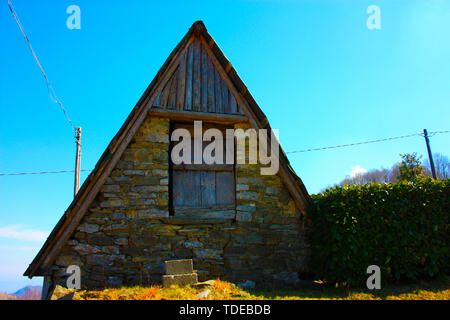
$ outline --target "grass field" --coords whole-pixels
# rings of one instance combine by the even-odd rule
[[[74,292],[73,299],[78,300],[177,300],[199,300],[198,294],[210,290],[205,299],[210,300],[270,300],[274,299],[281,300],[300,300],[323,299],[352,300],[377,300],[381,299],[392,300],[450,300],[450,277],[443,277],[436,280],[423,281],[414,283],[388,286],[379,290],[336,288],[319,285],[315,288],[307,289],[281,289],[268,291],[248,290],[238,287],[231,283],[219,280],[209,281],[199,286],[176,287],[164,288],[157,286],[146,287],[142,286],[115,288],[94,291],[76,290],[70,290],[57,286],[52,299],[57,299]]]

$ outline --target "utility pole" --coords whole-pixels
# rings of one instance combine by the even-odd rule
[[[76,144],[76,153],[75,172],[75,180],[74,193],[74,197],[75,197],[77,193],[79,188],[80,176],[80,172],[81,152],[81,127],[77,127]]]
[[[424,136],[426,143],[428,154],[430,164],[431,168],[432,174],[433,179],[437,179],[436,174],[434,163],[433,159],[429,142],[427,131],[425,128],[423,131],[424,132]]]

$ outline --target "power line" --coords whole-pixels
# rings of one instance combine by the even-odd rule
[[[430,132],[428,133],[428,137],[431,137],[437,134],[445,133],[449,133],[450,131],[433,131],[435,132]],[[424,133],[422,133],[419,135],[423,137],[425,136]]]
[[[72,173],[76,171],[74,170],[64,170],[62,171],[50,171],[34,172],[30,172],[12,173],[0,173],[0,176],[8,176],[25,175],[33,175],[42,174],[61,173]],[[84,170],[79,170],[82,171],[93,171],[89,169],[82,169]]]
[[[411,135],[406,135],[402,136],[380,139],[354,143],[339,145],[325,147],[306,149],[302,150],[290,151],[286,152],[286,154],[295,153],[299,153],[313,151],[323,150],[337,148],[347,147],[357,145],[358,145],[381,142],[385,141],[392,140],[400,139],[415,136],[419,136],[423,134],[409,134]]]
[[[58,104],[61,108],[64,114],[71,126],[74,131],[77,132],[74,126],[65,109],[60,101],[57,96],[47,76],[36,55],[22,25],[14,8],[10,0],[6,0],[9,8],[22,34],[25,39],[30,50],[45,79],[49,95],[52,101]]]
[[[423,133],[415,133],[417,134],[412,134],[394,137],[380,139],[361,142],[340,145],[309,149],[292,151],[286,152],[286,154],[293,153],[297,153],[313,151],[324,150],[329,149],[346,147],[365,144],[374,143],[392,140],[400,139],[415,136],[423,136]],[[63,171],[53,171],[33,172],[11,173],[0,173],[0,176],[5,176],[26,175],[49,174],[54,173],[72,173],[76,170],[65,170]],[[438,131],[430,132],[428,136],[429,137],[432,135],[446,133],[450,133],[450,129],[446,131]],[[93,170],[87,169],[86,169],[80,171],[91,171]]]

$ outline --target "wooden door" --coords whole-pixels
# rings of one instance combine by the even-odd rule
[[[172,165],[171,175],[172,181],[172,201],[173,215],[180,217],[189,217],[203,219],[209,218],[220,219],[231,219],[235,217],[235,172],[233,164],[203,164],[186,164]],[[178,124],[173,127],[191,129],[188,124]],[[204,148],[208,143],[203,143]],[[214,128],[218,127],[214,124]]]

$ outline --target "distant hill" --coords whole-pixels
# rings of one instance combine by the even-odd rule
[[[41,296],[42,287],[40,286],[32,286],[30,285],[18,290],[12,294],[15,295],[25,300],[40,300]]]
[[[27,286],[11,294],[3,293],[5,292],[0,292],[0,300],[39,300],[41,299],[41,295],[42,287],[40,286]]]
[[[17,300],[21,299],[19,297],[15,295],[9,294],[2,292],[0,292],[0,300]]]

